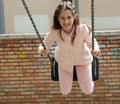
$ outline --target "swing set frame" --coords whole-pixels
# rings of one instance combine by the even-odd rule
[[[52,59],[48,53],[48,57],[51,63],[51,79],[54,81],[59,81],[58,70],[58,65],[54,58],[54,56]],[[27,5],[25,1],[26,0],[21,0],[25,9],[30,20],[32,25],[33,25],[33,27],[38,37],[39,38],[42,45],[45,50],[46,48],[42,40],[42,39],[41,35],[40,35],[38,30],[34,21]],[[99,62],[98,58],[93,56],[92,67],[92,79],[93,81],[97,81],[99,78]],[[95,25],[94,20],[95,16],[94,15],[94,0],[91,0],[91,23],[92,27],[91,25],[92,29],[92,50],[94,50],[94,26],[95,28],[94,23]],[[73,77],[73,81],[77,81],[77,77],[75,67],[74,66],[74,71],[73,75],[74,73]]]

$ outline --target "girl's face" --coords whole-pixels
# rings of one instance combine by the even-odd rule
[[[70,10],[62,10],[60,14],[58,19],[61,26],[65,32],[70,33],[72,30],[73,25],[74,21],[74,17],[71,12]]]

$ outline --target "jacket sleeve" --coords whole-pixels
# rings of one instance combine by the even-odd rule
[[[87,45],[91,50],[92,48],[92,33],[88,26],[85,24],[83,26],[84,34],[84,38]],[[94,37],[94,50],[99,50],[99,46],[97,41]]]
[[[47,33],[47,34],[44,39],[43,42],[44,43],[46,48],[49,54],[49,50],[52,44],[53,43],[54,43],[56,39],[56,35],[55,37],[56,33],[56,31],[52,29]],[[40,44],[38,50],[40,54],[41,52],[41,51],[43,48],[42,44]]]

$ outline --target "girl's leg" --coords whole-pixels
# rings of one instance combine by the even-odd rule
[[[91,64],[87,64],[89,65],[82,65],[76,66],[76,71],[78,79],[78,82],[80,86],[82,91],[83,91],[83,93],[87,94],[91,94],[93,92],[94,88],[94,82],[92,80],[92,74],[91,70],[92,72],[91,68]]]
[[[71,92],[73,79],[73,73],[71,73],[65,70],[60,67],[59,68],[59,77],[60,89],[61,93],[67,95],[65,94],[69,94]]]

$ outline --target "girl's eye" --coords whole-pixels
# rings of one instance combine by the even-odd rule
[[[67,18],[63,17],[59,17],[62,19],[60,20],[70,19],[73,17],[69,16]]]
[[[71,19],[70,15],[68,18],[69,19]]]

